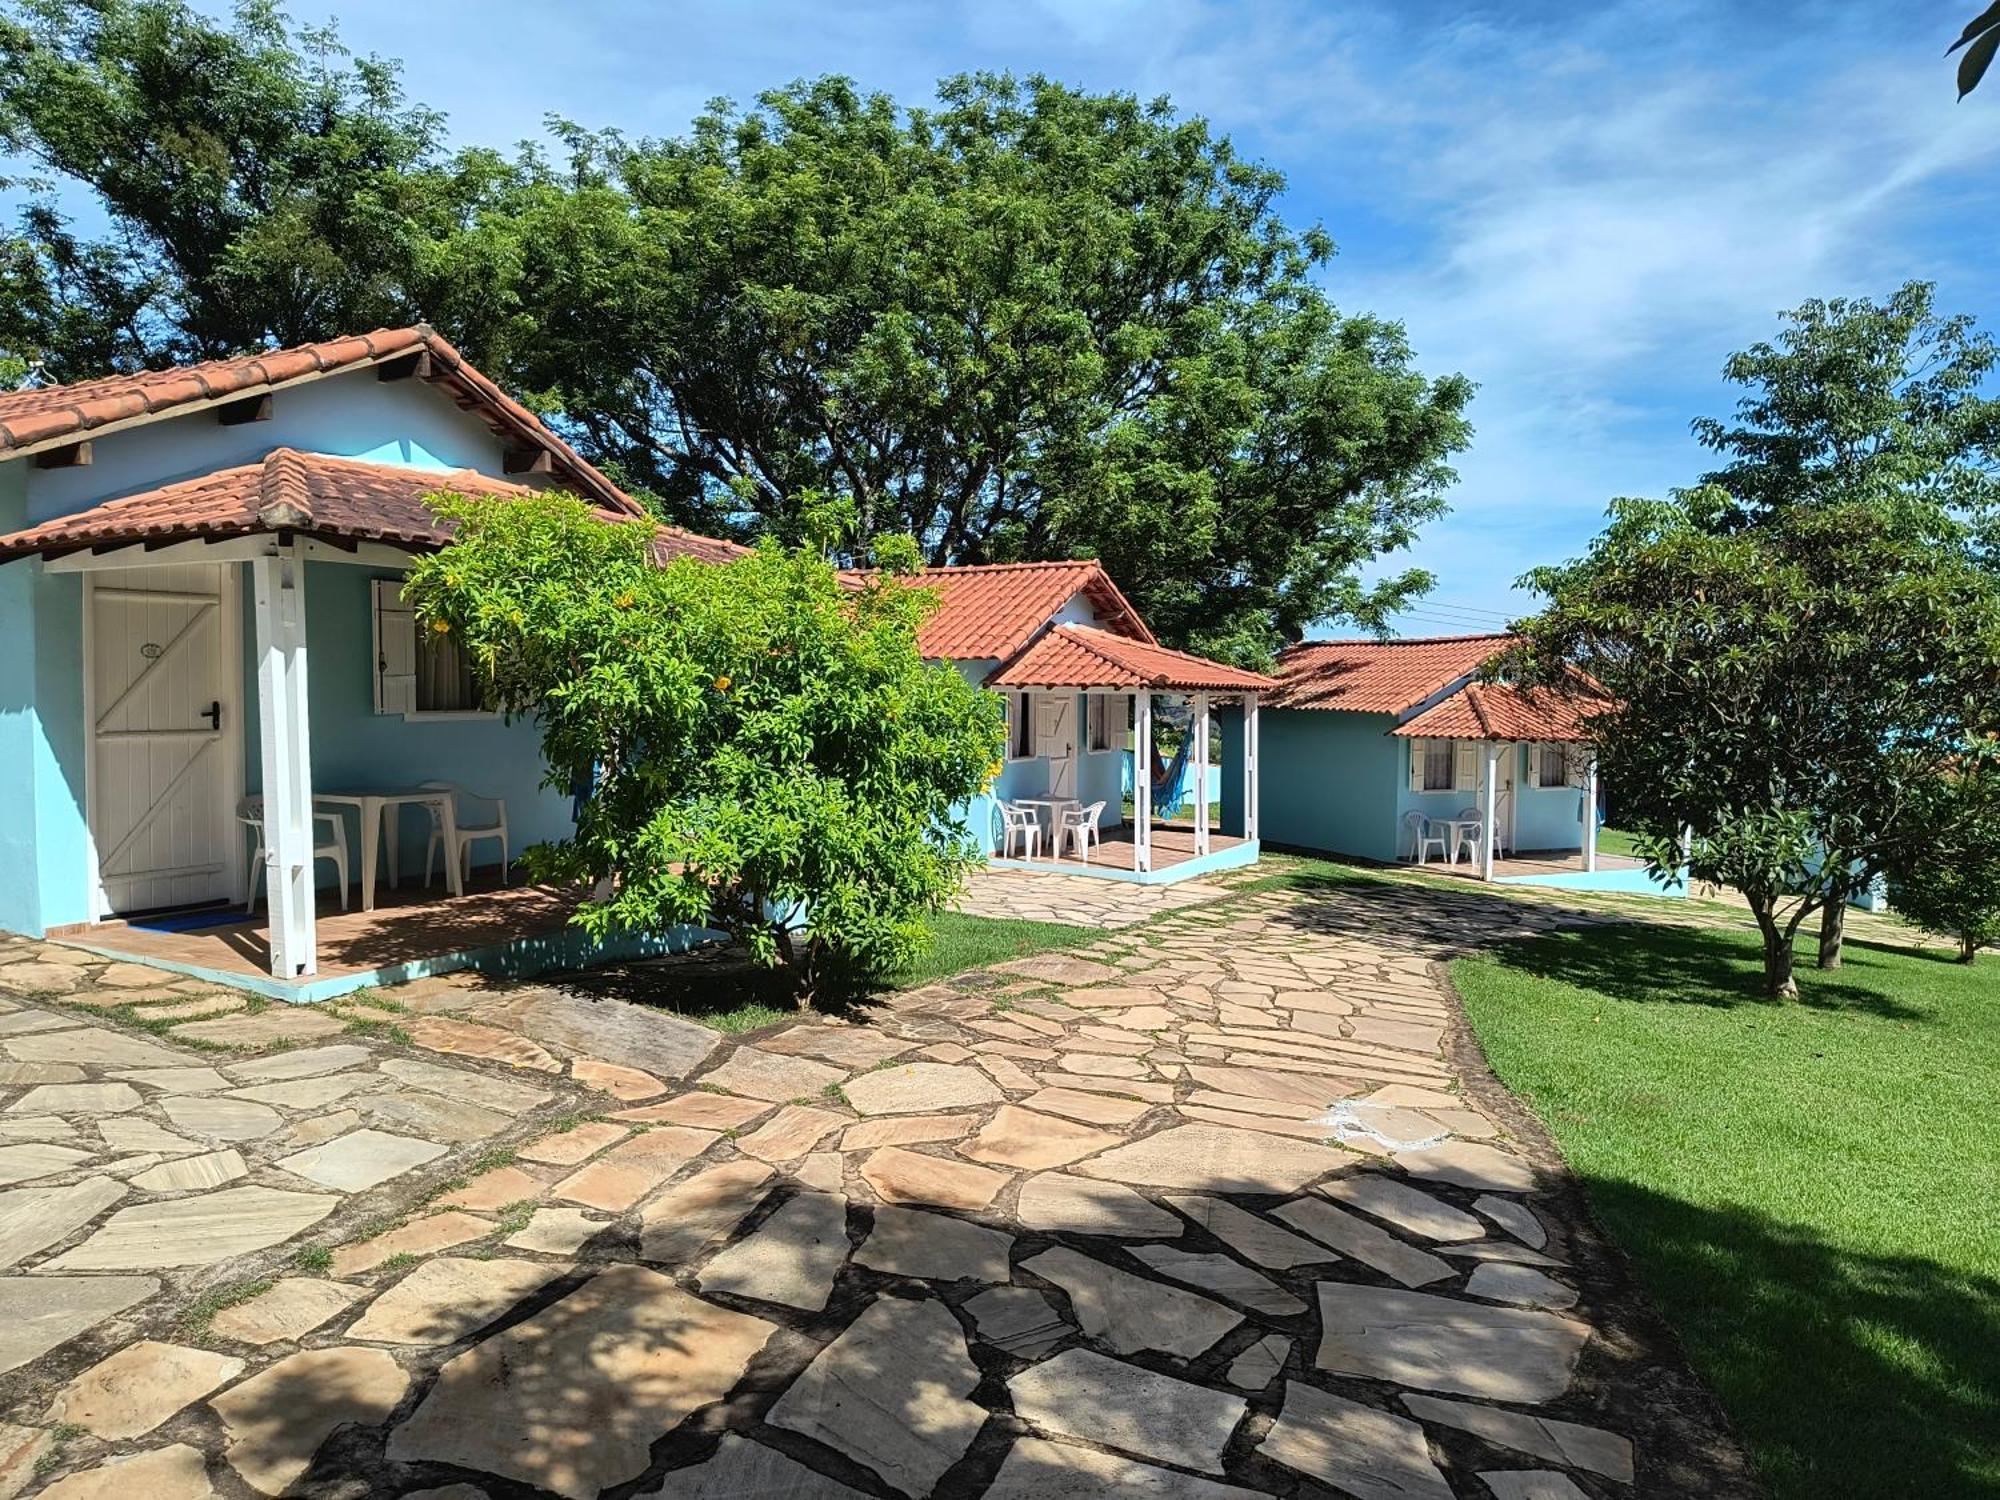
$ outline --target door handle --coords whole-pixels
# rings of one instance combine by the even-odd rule
[[[198,716],[208,719],[212,731],[219,732],[221,725],[221,717],[222,709],[219,701],[213,701],[206,709],[201,711]]]

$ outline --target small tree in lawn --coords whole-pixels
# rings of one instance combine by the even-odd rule
[[[1524,624],[1520,666],[1530,681],[1582,667],[1607,689],[1610,704],[1588,720],[1601,765],[1656,872],[1678,871],[1684,855],[1695,877],[1736,887],[1749,902],[1763,936],[1766,992],[1793,996],[1793,941],[1802,921],[1937,833],[1913,813],[1920,793],[1992,727],[2000,705],[2000,593],[1964,527],[1934,505],[1835,503],[1781,507],[1747,528],[1725,524],[1733,497],[1710,486],[1665,501],[1621,500],[1587,558],[1531,573],[1523,582],[1550,596],[1549,608]]]
[[[454,543],[414,567],[408,588],[421,628],[452,636],[490,678],[498,707],[537,720],[551,788],[591,787],[571,838],[530,849],[524,859],[535,876],[594,887],[573,920],[596,937],[689,924],[727,931],[763,964],[791,963],[804,1006],[819,992],[907,967],[929,943],[929,924],[977,857],[972,840],[950,814],[986,786],[1005,745],[999,704],[948,667],[925,665],[915,639],[935,597],[898,577],[914,565],[914,547],[885,548],[885,577],[853,587],[814,549],[785,550],[772,543],[731,564],[653,563],[650,526],[604,522],[570,497],[499,500],[437,496],[436,511],[458,524]]]
[[[2000,767],[1990,755],[1941,775],[1918,797],[1917,820],[1935,831],[1927,847],[1912,845],[1889,870],[1891,902],[1898,912],[1926,930],[1958,940],[1960,962],[1973,963],[1979,948],[2000,945]]]

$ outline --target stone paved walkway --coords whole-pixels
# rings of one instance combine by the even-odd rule
[[[1213,902],[1229,894],[1225,883],[1192,879],[1171,885],[1145,885],[1099,877],[1043,874],[987,868],[973,873],[954,905],[956,910],[983,917],[1048,922],[1111,931],[1140,925],[1164,913]]]
[[[539,988],[408,987],[399,1013],[264,1011],[199,1020],[204,999],[172,985],[145,1005],[195,1008],[155,1037],[78,1008],[155,985],[30,944],[0,953],[0,1196],[0,1495],[452,1497],[1158,1497],[1597,1497],[1698,1492],[1635,1415],[1632,1337],[1602,1321],[1607,1268],[1558,1211],[1568,1188],[1459,1074],[1454,1013],[1434,960],[1507,934],[1590,918],[1540,903],[1377,889],[1361,895],[1246,894],[900,998],[864,1025],[808,1020],[728,1042],[674,1019]]]

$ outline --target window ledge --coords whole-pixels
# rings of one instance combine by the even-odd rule
[[[408,723],[471,721],[499,721],[503,716],[495,711],[477,710],[433,710],[429,711],[406,711],[399,716]]]

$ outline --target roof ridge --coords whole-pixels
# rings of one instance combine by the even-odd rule
[[[1104,571],[1104,566],[1100,559],[1058,559],[1054,560],[975,564],[952,563],[925,567],[918,570],[920,574],[951,572],[963,573],[1046,568],[1095,568]]]
[[[1515,637],[1519,632],[1502,629],[1491,631],[1449,635],[1380,638],[1376,637],[1353,637],[1317,640],[1303,640],[1289,644],[1279,654],[1319,647],[1397,647],[1450,644],[1492,639],[1507,639]]]

